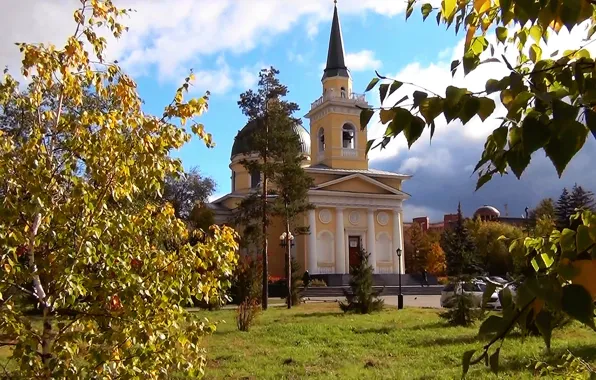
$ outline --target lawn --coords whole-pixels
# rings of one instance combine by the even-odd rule
[[[477,327],[465,328],[446,327],[438,315],[439,310],[414,308],[400,310],[389,308],[380,313],[371,315],[343,315],[335,303],[313,303],[296,307],[289,311],[281,307],[274,307],[260,315],[250,332],[238,332],[235,323],[235,312],[231,310],[196,313],[212,320],[225,320],[218,327],[217,332],[205,340],[208,356],[207,378],[277,379],[286,378],[331,378],[452,379],[461,377],[461,355],[467,350],[481,348],[485,341],[477,338]],[[536,360],[545,358],[543,340],[538,337],[506,339],[500,354],[501,371],[497,378],[485,366],[472,366],[468,379],[517,378],[534,378],[533,365]],[[576,323],[555,332],[553,338],[553,354],[560,354],[568,348],[590,362],[596,361],[596,333]]]

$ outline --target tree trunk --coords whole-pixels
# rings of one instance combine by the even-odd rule
[[[262,257],[263,263],[262,267],[263,271],[262,280],[262,309],[267,311],[268,305],[268,238],[267,234],[268,232],[267,209],[267,190],[268,186],[267,169],[268,143],[266,143],[266,148],[263,153],[263,176],[262,199],[263,205],[262,212],[262,233],[263,237]],[[268,141],[269,136],[267,108],[269,104],[266,104],[265,119],[265,137]]]
[[[292,304],[292,283],[291,252],[291,244],[289,223],[289,219],[286,217],[286,249],[287,271],[287,290],[288,294],[287,301],[287,308],[291,310]]]

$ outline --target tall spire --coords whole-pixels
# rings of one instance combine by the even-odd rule
[[[330,36],[327,60],[326,68],[324,70],[323,80],[330,77],[350,77],[349,73],[345,64],[344,55],[344,51],[342,35],[338,13],[337,8],[337,1],[335,0],[334,12]]]

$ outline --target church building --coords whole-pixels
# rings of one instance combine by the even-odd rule
[[[328,285],[346,283],[350,266],[356,263],[358,249],[363,248],[370,253],[370,260],[375,274],[388,275],[399,273],[396,249],[403,249],[403,221],[402,204],[410,196],[402,190],[402,182],[411,176],[385,171],[371,169],[366,155],[367,137],[366,130],[361,130],[359,120],[360,108],[369,106],[364,95],[354,93],[351,75],[345,63],[344,49],[338,12],[335,6],[332,22],[326,66],[322,78],[322,95],[311,104],[309,112],[304,116],[310,120],[309,131],[301,126],[296,126],[295,131],[300,137],[303,154],[307,157],[304,169],[314,179],[314,185],[308,192],[309,202],[316,207],[308,212],[301,224],[309,227],[309,234],[296,236],[292,254],[298,261],[303,270],[326,279]],[[233,215],[234,209],[242,198],[260,186],[260,173],[249,173],[240,162],[252,153],[243,138],[256,128],[256,123],[249,123],[237,134],[231,153],[231,192],[210,204],[216,215],[216,222],[223,223]],[[284,230],[284,223],[280,220],[269,225],[269,272],[271,276],[284,277],[285,255],[279,239]],[[402,272],[404,267],[402,254]]]

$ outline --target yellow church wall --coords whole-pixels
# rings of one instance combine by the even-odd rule
[[[375,180],[376,180],[391,187],[401,191],[402,184],[402,180],[401,179],[391,178],[375,178]]]
[[[319,185],[323,183],[331,181],[342,177],[342,175],[335,175],[320,173],[309,173],[309,175],[313,178],[314,184],[315,185]]]
[[[326,78],[323,82],[323,92],[331,90],[329,89],[334,89],[334,91],[340,91],[343,86],[349,95],[352,91],[352,81],[350,78],[340,77],[332,77],[330,78]]]
[[[383,194],[391,194],[390,192],[375,185],[358,178],[355,178],[350,180],[338,183],[333,185],[327,186],[323,188],[324,190],[337,191],[353,192],[360,193]]]
[[[221,202],[223,206],[224,206],[229,209],[234,209],[237,207],[241,200],[240,198],[228,198]]]

